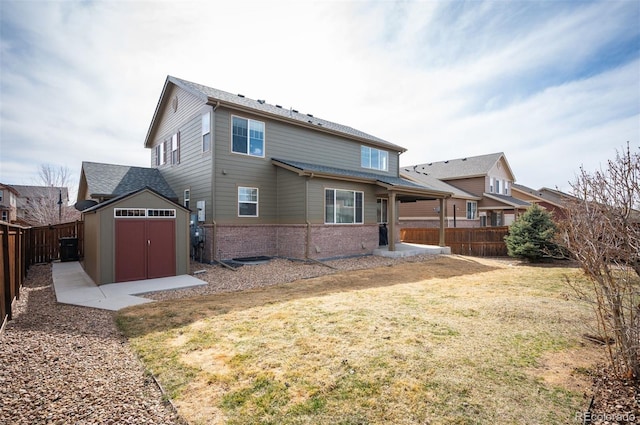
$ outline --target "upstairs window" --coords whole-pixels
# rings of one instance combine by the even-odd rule
[[[211,117],[210,113],[205,113],[207,114],[202,115],[202,121],[201,125],[202,131],[202,152],[208,152],[211,148],[211,130],[210,132],[211,124]]]
[[[504,195],[509,195],[509,182],[505,180],[504,183]]]
[[[361,146],[361,167],[366,168],[384,171],[388,171],[388,152],[381,150],[365,146]]]
[[[359,224],[363,223],[364,212],[363,199],[363,192],[346,190],[332,189],[325,189],[325,223],[330,224]]]
[[[499,194],[501,193],[500,190],[500,181],[501,180],[497,179],[495,181],[495,193]]]
[[[0,202],[4,201],[3,200],[3,190],[0,190]]]
[[[160,166],[165,164],[165,144],[166,143],[162,142],[155,147],[156,160],[155,163],[156,166]]]
[[[180,141],[180,133],[178,132],[173,135],[171,139],[171,164],[174,165],[179,163],[180,161],[180,157],[179,153],[180,153],[179,147]]]
[[[188,209],[190,208],[190,189],[185,189],[184,192],[183,199],[184,197],[183,206]]]
[[[262,122],[233,116],[232,121],[232,152],[251,156],[264,157],[265,134],[265,124]]]
[[[258,188],[246,187],[238,187],[238,216],[243,217],[258,217]]]

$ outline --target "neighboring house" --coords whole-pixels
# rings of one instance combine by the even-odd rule
[[[203,260],[207,261],[256,256],[279,256],[291,258],[325,258],[372,253],[378,247],[380,222],[389,225],[389,249],[393,250],[398,236],[396,204],[404,201],[431,200],[442,202],[450,193],[402,178],[399,174],[399,156],[406,149],[350,127],[317,118],[311,114],[211,88],[169,76],[166,80],[144,143],[151,152],[151,165],[159,171],[179,198],[179,203],[193,211],[192,220],[202,231]]]
[[[68,208],[69,202],[69,193],[67,187],[22,185],[10,185],[16,192],[16,216],[15,220],[23,224],[35,226],[47,225],[61,222],[72,221],[77,218],[75,214],[71,213]]]
[[[543,188],[536,190],[526,186],[517,184],[512,184],[512,193],[514,197],[533,204],[534,203],[551,212],[555,218],[564,218],[564,203],[569,199],[575,199],[573,196],[557,190],[543,187]]]
[[[512,187],[515,177],[503,152],[421,164],[400,168],[400,176],[421,184],[431,185],[453,193],[452,197],[447,200],[444,213],[447,227],[476,227],[509,225],[530,206],[529,202],[517,198],[512,195]],[[400,205],[400,219],[403,227],[435,227],[440,212],[438,204],[431,201],[419,201]],[[441,186],[437,186],[435,182],[440,182]]]
[[[17,219],[17,199],[19,194],[12,186],[0,183],[0,221],[11,223],[15,222]]]

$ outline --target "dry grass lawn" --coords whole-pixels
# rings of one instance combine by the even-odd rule
[[[497,261],[444,256],[420,263],[408,263],[375,269],[346,272],[256,290],[142,305],[122,311],[117,321],[148,368],[158,378],[183,417],[192,424],[478,424],[514,423],[525,424],[576,423],[575,415],[586,408],[590,386],[589,369],[603,357],[603,348],[583,343],[582,334],[593,332],[590,308],[575,300],[563,282],[566,274],[579,279],[579,270],[561,267],[510,266]]]

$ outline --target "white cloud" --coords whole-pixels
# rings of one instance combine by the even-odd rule
[[[410,149],[400,159],[405,164],[505,151],[519,182],[534,186],[564,186],[581,164],[596,164],[614,156],[615,150],[628,140],[637,145],[640,138],[640,68],[638,53],[640,6],[635,2],[554,3],[544,2],[451,2],[245,1],[22,2],[2,1],[0,136],[0,182],[29,184],[41,163],[68,166],[78,176],[82,160],[147,166],[150,158],[142,144],[167,74],[300,110],[359,129]]]

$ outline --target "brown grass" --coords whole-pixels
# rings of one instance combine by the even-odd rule
[[[160,379],[182,415],[193,424],[208,423],[251,424],[255,423],[296,424],[572,423],[575,413],[585,408],[584,392],[589,392],[588,371],[600,357],[602,348],[582,344],[581,337],[592,323],[589,309],[570,298],[563,284],[565,274],[580,278],[576,269],[551,267],[509,266],[496,261],[443,256],[429,261],[368,270],[346,272],[250,291],[143,305],[120,312],[118,322],[149,369]]]

